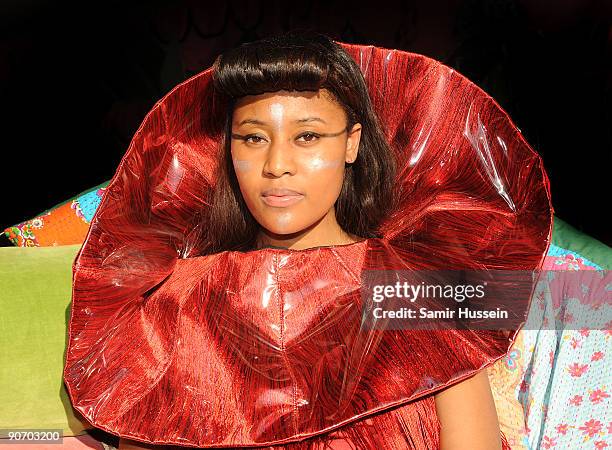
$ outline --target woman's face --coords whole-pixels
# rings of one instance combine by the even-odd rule
[[[240,98],[236,103],[233,114],[231,128],[231,153],[235,171],[242,195],[250,211],[259,224],[271,233],[281,235],[299,232],[318,223],[336,226],[334,204],[341,190],[346,162],[353,162],[357,156],[361,127],[359,123],[347,131],[347,118],[343,108],[333,101],[330,93],[324,89],[317,92],[281,91]]]

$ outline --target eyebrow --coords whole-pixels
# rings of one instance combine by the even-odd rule
[[[256,119],[252,118],[248,118],[243,120],[237,125],[240,126],[245,124],[262,125],[267,125],[267,123],[263,121]],[[324,124],[326,124],[326,122],[322,119],[318,117],[305,117],[307,118],[298,119],[293,122],[296,123],[305,123],[318,121]]]

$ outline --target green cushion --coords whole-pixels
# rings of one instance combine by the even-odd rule
[[[595,263],[604,269],[608,270],[612,268],[612,249],[608,246],[596,239],[580,231],[561,219],[555,215],[553,222],[552,244],[564,249],[577,253],[582,256]]]
[[[0,349],[0,428],[42,428],[63,429],[65,437],[83,434],[85,428],[92,428],[87,422],[76,417],[63,384],[63,370],[71,296],[72,264],[81,245],[51,247],[0,247]]]

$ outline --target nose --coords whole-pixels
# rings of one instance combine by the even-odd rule
[[[272,142],[268,149],[266,160],[264,166],[264,173],[269,176],[280,177],[286,173],[293,174],[295,173],[296,167],[294,159],[291,153],[291,149],[281,141],[275,141],[277,142]]]

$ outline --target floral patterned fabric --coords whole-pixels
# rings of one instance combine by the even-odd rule
[[[593,328],[573,326],[574,316],[578,314],[579,304],[570,300],[565,301],[567,293],[548,289],[552,283],[548,282],[538,293],[536,305],[542,313],[543,320],[556,320],[557,326],[538,331],[525,331],[525,375],[519,394],[519,399],[525,408],[527,440],[531,448],[556,449],[604,449],[612,446],[612,419],[610,415],[610,389],[612,385],[612,360],[610,346],[612,339],[610,313],[612,284],[608,271],[603,271],[602,267],[569,250],[552,245],[543,269],[554,271],[590,271],[599,270],[606,278],[602,283],[606,288],[596,296],[598,304],[582,305],[582,310],[593,311],[605,323],[594,323]],[[558,306],[565,306],[561,317],[553,313],[562,309]],[[597,288],[592,284],[586,288]]]
[[[525,450],[529,449],[525,441],[525,421],[523,405],[518,401],[517,392],[521,385],[524,372],[524,331],[520,331],[513,346],[505,357],[499,360],[487,369],[489,380],[495,403],[501,431],[503,432],[512,450]]]
[[[69,245],[82,243],[86,236],[91,221],[103,195],[108,182],[106,182],[77,196],[31,219],[5,229],[4,233],[14,245],[23,247]]]
[[[488,370],[500,421],[500,425],[513,449],[605,449],[612,446],[612,426],[610,408],[612,362],[610,347],[612,341],[611,304],[610,293],[612,285],[608,271],[577,253],[551,244],[543,269],[545,275],[537,285],[528,320],[530,325],[521,330],[507,356]],[[562,273],[556,271],[596,271],[602,274],[583,278],[591,281],[576,287],[584,293],[594,290],[594,302],[585,305],[575,299],[581,293],[571,292],[571,285],[560,291],[555,283]],[[579,327],[574,322],[580,312],[590,314],[592,327]],[[540,329],[532,325],[539,321],[543,324]]]

